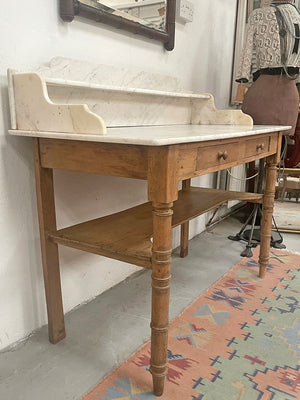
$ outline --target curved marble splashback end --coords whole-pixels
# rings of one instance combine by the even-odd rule
[[[101,117],[91,112],[86,104],[54,104],[49,98],[45,81],[37,73],[27,73],[23,74],[14,74],[11,82],[13,86],[16,123],[17,129],[21,130],[61,132],[70,133],[93,134],[106,134],[106,128],[105,124]]]

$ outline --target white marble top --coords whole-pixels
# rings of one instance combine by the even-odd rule
[[[227,125],[167,125],[163,126],[143,126],[107,128],[107,135],[67,133],[55,132],[25,131],[23,130],[8,130],[11,135],[21,136],[75,140],[84,141],[142,145],[151,146],[158,146],[183,143],[208,141],[213,140],[233,138],[289,130],[291,126],[265,126],[261,125],[257,126]]]

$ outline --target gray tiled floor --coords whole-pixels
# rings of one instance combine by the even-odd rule
[[[0,354],[0,400],[65,400],[78,399],[145,342],[149,339],[150,331],[149,325],[150,307],[150,271],[142,271],[99,296],[93,301],[66,315],[67,339],[54,346],[47,341],[47,327],[44,327],[35,333],[25,342],[12,349],[8,349]],[[240,260],[240,254],[243,244],[229,241],[226,235],[236,233],[241,225],[235,218],[229,218],[208,231],[191,240],[189,257],[183,260],[178,257],[177,251],[173,254],[170,314],[171,319],[177,315],[208,287]],[[284,241],[289,251],[300,251],[299,235],[285,234]]]

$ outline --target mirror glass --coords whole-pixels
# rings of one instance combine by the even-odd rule
[[[144,25],[150,28],[157,29],[157,30],[166,31],[166,18],[167,0],[97,0],[98,5],[100,5],[105,11],[113,14]]]

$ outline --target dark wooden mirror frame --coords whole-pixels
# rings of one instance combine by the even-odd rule
[[[151,28],[125,18],[110,13],[101,9],[101,5],[99,3],[99,8],[88,4],[88,0],[60,0],[60,15],[63,20],[67,22],[71,22],[75,16],[79,16],[98,22],[104,23],[117,28],[123,29],[132,33],[142,35],[152,39],[160,41],[163,43],[166,50],[170,51],[174,49],[175,33],[175,18],[176,0],[167,0],[166,31],[162,31]]]

